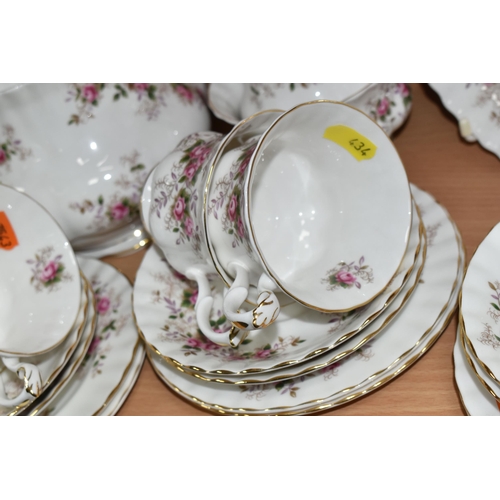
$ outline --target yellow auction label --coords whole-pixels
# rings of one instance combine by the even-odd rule
[[[373,158],[376,152],[377,148],[372,142],[352,128],[342,125],[336,125],[326,128],[323,137],[334,142],[342,147],[352,154],[352,156],[359,161]]]

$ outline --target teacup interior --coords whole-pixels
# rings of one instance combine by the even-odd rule
[[[406,250],[412,213],[410,193],[406,173],[394,146],[379,126],[361,112],[344,104],[320,101],[298,106],[280,117],[263,137],[255,156],[249,183],[249,198],[247,214],[258,252],[268,272],[285,292],[305,305],[325,311],[348,310],[368,302],[385,288],[397,270]],[[328,128],[340,126],[351,128],[356,137],[368,139],[377,149],[370,159],[361,159],[356,142],[350,144],[341,138],[337,142],[324,136]]]

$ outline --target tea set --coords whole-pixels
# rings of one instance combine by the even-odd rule
[[[465,272],[465,253],[460,232],[445,209],[428,193],[411,184],[390,135],[402,125],[411,111],[411,91],[406,84],[195,84],[8,84],[0,86],[0,312],[0,415],[115,415],[132,390],[146,356],[160,379],[181,397],[213,413],[233,415],[304,415],[342,405],[378,389],[421,358],[447,326],[459,301],[463,310],[462,332],[479,308],[477,290],[466,290],[466,282],[482,283],[473,266]],[[494,401],[500,372],[483,348],[470,338],[467,351],[482,355],[482,361],[473,365]],[[126,254],[147,247],[133,283],[100,257]],[[210,130],[210,112],[233,126],[226,135]],[[495,276],[490,278],[489,292],[500,296]],[[485,314],[496,317],[500,302]],[[488,340],[495,342],[493,325]]]

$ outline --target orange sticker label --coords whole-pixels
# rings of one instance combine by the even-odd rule
[[[15,233],[5,212],[0,212],[0,249],[11,250],[17,246],[18,246],[18,241]]]

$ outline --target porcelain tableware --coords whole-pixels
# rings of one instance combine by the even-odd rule
[[[81,304],[77,319],[74,326],[69,334],[59,346],[46,353],[30,357],[22,358],[22,362],[36,367],[36,371],[39,376],[39,386],[35,386],[34,381],[28,378],[29,374],[24,370],[18,374],[6,368],[4,364],[0,361],[0,381],[2,385],[0,392],[0,415],[8,414],[15,415],[35,404],[36,399],[49,387],[63,369],[77,347],[83,335],[83,331],[92,312],[93,293],[86,279],[82,274],[82,293]]]
[[[490,377],[481,364],[476,358],[470,341],[465,334],[463,323],[463,317],[459,314],[459,328],[456,333],[459,334],[460,338],[461,347],[466,360],[471,367],[475,375],[483,386],[496,401],[499,406],[500,404],[500,385],[495,380]]]
[[[360,332],[378,317],[396,298],[407,281],[419,255],[418,249],[423,242],[422,237],[423,229],[416,216],[413,221],[411,236],[407,253],[393,281],[388,288],[365,307],[346,313],[325,314],[302,306],[295,301],[283,308],[280,316],[273,324],[261,331],[261,335],[246,339],[237,350],[218,345],[210,341],[199,331],[194,308],[198,291],[195,283],[174,272],[155,245],[146,252],[137,273],[134,285],[133,308],[138,328],[149,346],[174,365],[193,372],[217,376],[226,375],[246,377],[250,374],[268,372],[299,364],[336,348]],[[219,279],[211,281],[214,304],[210,320],[213,330],[230,331],[231,324],[224,315],[222,307],[224,285]]]
[[[66,236],[54,220],[41,206],[28,196],[9,187],[0,184],[0,356],[13,359],[45,353],[60,344],[68,334],[73,326],[80,306],[81,285],[79,268],[72,248]]]
[[[411,110],[412,101],[410,88],[407,84],[399,83],[392,84],[388,83],[357,84],[349,83],[304,83],[300,84],[288,83],[211,83],[208,89],[208,104],[213,113],[219,118],[233,125],[255,113],[267,109],[289,109],[298,104],[318,99],[323,99],[346,102],[366,113],[382,127],[390,135],[401,126],[407,118]]]
[[[84,326],[81,337],[76,348],[67,362],[57,376],[41,395],[25,408],[16,414],[23,415],[36,415],[52,401],[66,386],[69,383],[79,367],[83,362],[91,344],[97,323],[97,305],[93,291],[92,293],[93,299],[91,303],[90,311]]]
[[[262,135],[255,137],[232,149],[223,143],[214,159],[215,170],[207,181],[206,214],[207,240],[217,269],[226,283],[232,283],[224,304],[225,315],[239,328],[251,328],[256,323],[236,315],[239,307],[248,294],[249,284],[254,284],[276,310],[267,316],[269,324],[279,311],[272,293],[279,290],[305,306],[324,312],[345,312],[366,304],[382,292],[396,272],[406,249],[412,216],[411,195],[406,173],[395,148],[382,130],[364,114],[345,104],[328,101],[312,101],[298,106],[278,116]],[[274,115],[270,112],[254,116],[238,127],[246,132],[245,127],[256,128]],[[225,140],[231,145],[239,135],[234,130]]]
[[[498,382],[500,378],[500,343],[499,339],[500,333],[499,323],[500,317],[500,267],[497,263],[500,246],[500,224],[497,224],[483,240],[472,257],[464,280],[460,304],[460,311],[463,321],[464,334],[470,343],[470,348],[475,357],[492,379]]]
[[[176,367],[182,372],[208,382],[240,385],[255,385],[299,377],[301,377],[334,364],[338,364],[348,357],[362,351],[365,345],[371,343],[404,308],[410,299],[418,284],[425,264],[427,247],[424,233],[422,238],[417,247],[418,256],[413,267],[408,270],[409,276],[401,290],[380,315],[357,333],[341,343],[336,348],[326,351],[323,355],[313,356],[297,364],[283,367],[276,370],[235,375],[193,372],[186,367],[170,364]]]
[[[429,85],[437,92],[443,104],[457,119],[460,133],[463,138],[469,142],[479,141],[482,147],[492,152],[500,158],[500,84],[496,83],[430,83]]]
[[[476,373],[473,366],[469,362],[465,352],[464,347],[461,341],[460,324],[457,328],[457,335],[453,351],[454,369],[454,374],[462,403],[468,415],[473,416],[500,416],[500,411],[497,403],[495,399],[481,382]]]
[[[0,182],[21,189],[43,205],[59,223],[75,249],[97,257],[134,249],[147,239],[139,222],[139,199],[144,181],[151,169],[171,151],[180,138],[192,132],[207,129],[210,124],[209,112],[204,102],[204,86],[196,84],[107,84],[21,84],[0,91]]]
[[[78,258],[82,270],[90,282],[96,297],[97,323],[91,344],[80,366],[65,387],[47,403],[37,408],[37,414],[89,416],[99,413],[104,410],[114,395],[119,390],[133,364],[138,350],[142,351],[142,361],[145,355],[144,350],[139,347],[142,343],[132,318],[131,285],[127,278],[112,266],[94,259]],[[135,365],[142,364],[136,360]]]
[[[141,198],[141,213],[145,226],[171,266],[178,272],[197,282],[199,291],[194,302],[199,325],[206,335],[212,335],[212,329],[208,323],[212,301],[210,294],[209,278],[215,271],[209,255],[203,223],[203,203],[206,178],[211,159],[222,139],[222,135],[214,132],[198,132],[185,137],[177,146],[152,172],[146,181]],[[209,297],[209,307],[205,307]]]
[[[306,414],[333,408],[368,394],[396,377],[427,352],[447,326],[457,305],[457,299],[464,273],[465,259],[461,237],[455,225],[445,210],[436,203],[427,193],[414,191],[416,199],[423,202],[429,218],[425,223],[433,226],[433,230],[422,279],[405,307],[391,323],[368,344],[338,364],[333,364],[302,377],[254,386],[243,386],[219,384],[210,384],[183,374],[150,350],[148,354],[155,369],[162,379],[181,396],[195,404],[219,414]]]

